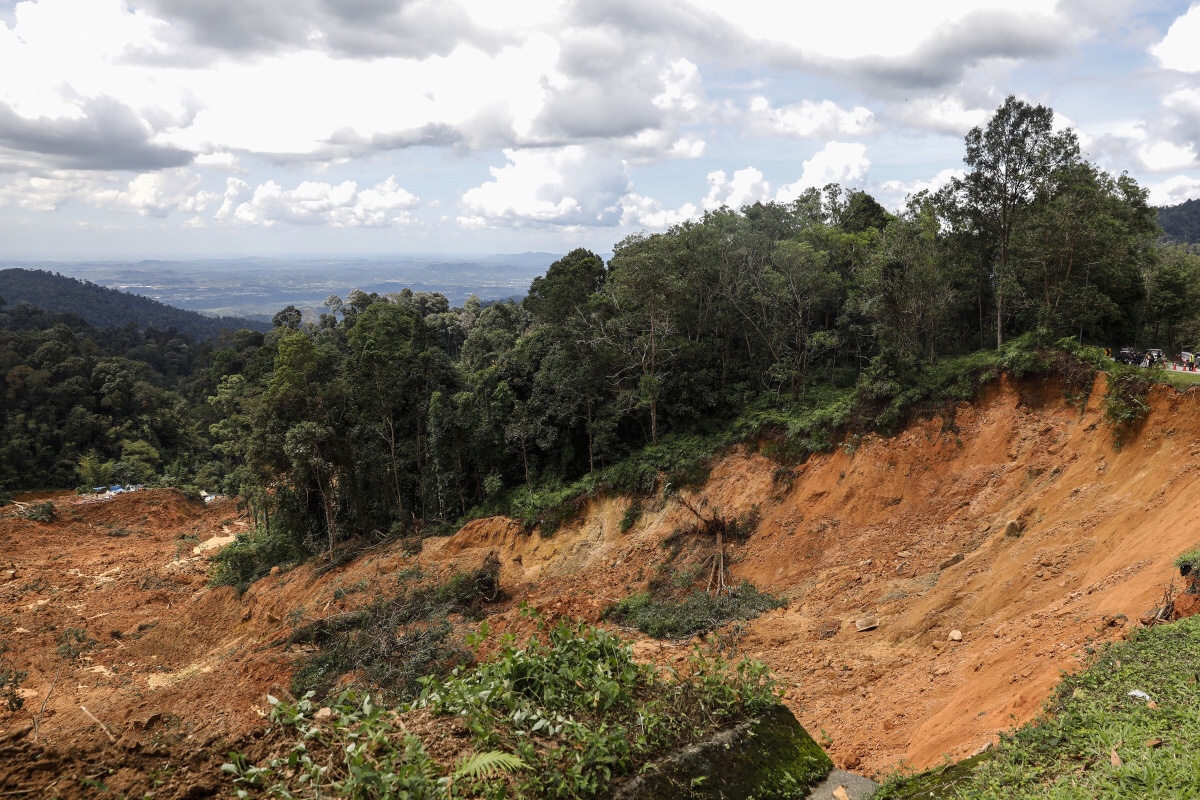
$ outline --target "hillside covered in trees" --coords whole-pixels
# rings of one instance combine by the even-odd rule
[[[196,340],[215,338],[223,332],[244,329],[264,331],[270,327],[266,324],[235,317],[214,317],[173,307],[143,296],[125,292],[43,270],[12,268],[0,270],[0,295],[10,307],[22,302],[47,311],[75,314],[98,328],[121,328],[131,324],[140,329],[151,327],[161,330],[176,330]]]
[[[254,508],[257,533],[227,552],[232,579],[247,580],[274,563],[304,557],[358,536],[428,536],[475,514],[503,512],[551,524],[583,492],[610,489],[637,493],[696,480],[701,456],[722,440],[767,434],[791,455],[833,446],[840,431],[895,430],[935,384],[972,391],[957,360],[979,350],[1004,353],[1062,340],[1109,346],[1153,344],[1167,350],[1200,344],[1196,305],[1200,256],[1156,243],[1161,233],[1144,191],[1127,175],[1113,177],[1082,158],[1073,132],[1053,132],[1051,110],[1009,98],[989,123],[966,137],[966,176],[936,193],[918,193],[893,215],[866,193],[832,186],[806,192],[793,202],[720,209],[661,233],[635,235],[619,243],[609,263],[580,248],[551,265],[520,303],[450,305],[441,294],[352,292],[310,325],[295,308],[282,310],[266,335],[245,332],[201,348],[156,332],[124,338],[48,318],[40,329],[9,312],[3,348],[5,439],[3,487],[62,482],[139,465],[138,475],[241,495]]]
[[[1193,199],[1174,206],[1162,207],[1158,209],[1158,221],[1166,236],[1176,241],[1189,244],[1200,244],[1200,199]]]

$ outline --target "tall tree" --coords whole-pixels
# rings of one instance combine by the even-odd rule
[[[1070,129],[1054,132],[1052,109],[1041,105],[1033,106],[1010,95],[996,112],[985,128],[975,127],[967,134],[964,161],[971,171],[948,187],[963,209],[964,215],[982,235],[989,254],[994,299],[997,349],[1004,343],[1005,300],[1013,285],[1010,257],[1013,234],[1021,224],[1023,211],[1060,169],[1079,158],[1078,138]]]

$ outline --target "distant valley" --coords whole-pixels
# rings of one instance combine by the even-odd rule
[[[126,262],[72,262],[20,261],[0,262],[0,268],[16,267],[49,271],[147,297],[172,306],[214,316],[233,316],[268,322],[277,311],[291,304],[302,309],[317,309],[332,293],[343,297],[354,288],[382,294],[408,289],[442,293],[456,306],[473,293],[485,301],[524,297],[533,278],[544,273],[547,267],[560,256],[548,253],[524,253],[515,255],[402,257],[369,259],[322,259],[306,260],[261,258]]]

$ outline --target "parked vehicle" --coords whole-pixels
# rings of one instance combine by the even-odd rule
[[[1143,355],[1133,347],[1127,346],[1121,348],[1115,358],[1115,361],[1126,364],[1131,364],[1142,363]]]

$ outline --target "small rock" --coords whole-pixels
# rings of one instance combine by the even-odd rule
[[[136,718],[133,723],[144,730],[147,730],[162,719],[162,712],[154,712],[142,717]]]
[[[267,615],[267,619],[270,624],[278,624],[280,621],[280,617],[268,611]]]
[[[935,676],[944,676],[950,674],[951,670],[947,667],[943,666],[938,668],[935,672]]]
[[[877,628],[879,624],[878,619],[873,615],[866,615],[856,620],[855,625],[857,631],[862,632],[872,630]]]
[[[912,555],[911,551],[903,550],[897,553],[897,557],[902,558],[907,558]]]
[[[1016,520],[1010,520],[1005,527],[1004,536],[1012,538],[1020,537],[1023,531],[1020,523]]]
[[[961,642],[963,638],[961,631],[956,629],[949,632],[948,639],[951,641],[957,642]]]
[[[324,720],[330,718],[333,713],[331,707],[321,707],[314,715],[314,720]]]
[[[281,572],[281,567],[278,565],[276,565],[271,567],[269,575],[274,576],[278,576]]]

